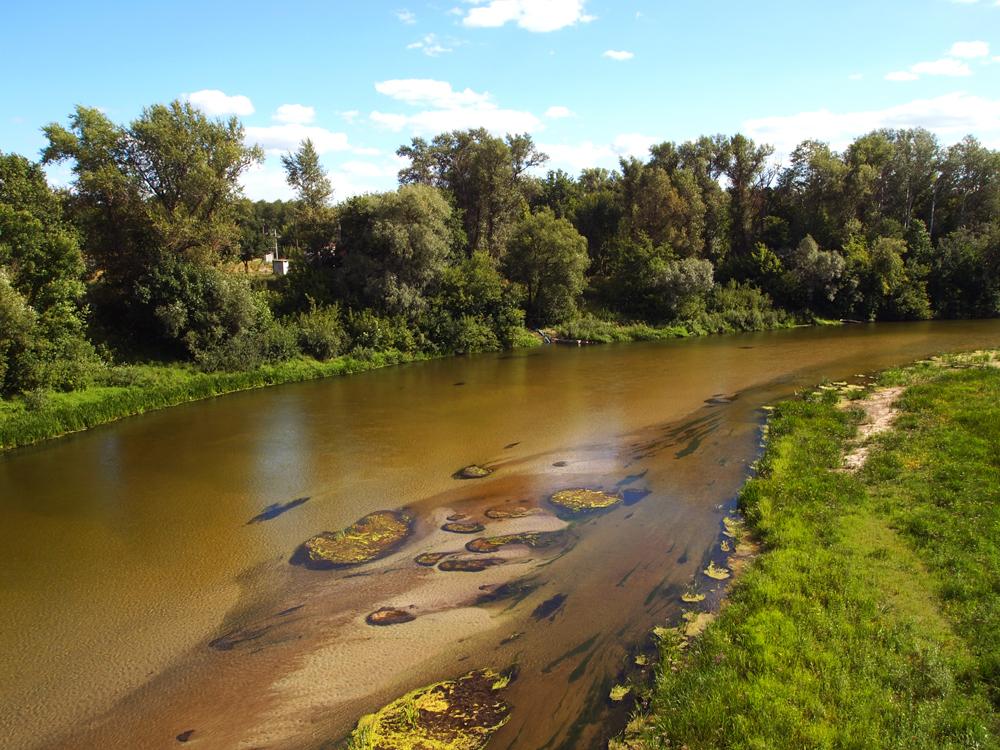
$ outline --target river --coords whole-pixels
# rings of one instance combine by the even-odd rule
[[[418,363],[354,376],[242,393],[156,412],[0,456],[0,743],[6,748],[177,748],[179,734],[210,748],[315,748],[336,746],[361,716],[411,689],[482,667],[519,667],[508,694],[513,713],[490,748],[600,748],[622,717],[606,694],[648,640],[651,627],[678,618],[680,592],[693,583],[710,589],[701,571],[716,545],[722,520],[759,450],[762,406],[824,379],[843,380],[939,352],[1000,346],[1000,320],[814,328],[643,344],[546,348]],[[354,570],[316,571],[288,564],[297,545],[320,531],[342,529],[371,511],[406,507],[416,518],[414,535],[398,553]],[[454,513],[485,521],[488,533],[566,529],[558,546],[505,551],[504,563],[479,573],[447,572],[412,562],[417,553],[458,547],[468,540],[438,529]],[[565,525],[545,502],[550,493],[573,486],[631,490],[629,504]],[[406,607],[417,619],[389,627],[369,627],[364,615],[384,606]],[[538,506],[538,515],[491,521],[483,510],[512,501]],[[496,468],[489,478],[459,482],[451,474],[472,462]],[[268,519],[251,523],[266,507],[309,498]]]

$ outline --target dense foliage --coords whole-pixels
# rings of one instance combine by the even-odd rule
[[[494,136],[482,129],[441,134],[429,142],[418,138],[397,151],[406,161],[397,191],[349,198],[338,206],[314,145],[308,140],[281,159],[295,200],[251,203],[242,196],[239,177],[264,155],[247,144],[239,121],[211,119],[186,102],[151,106],[129,125],[118,125],[97,109],[77,107],[66,125],[48,124],[42,164],[67,162],[73,177],[68,191],[50,190],[40,166],[14,154],[0,156],[0,393],[77,388],[107,377],[106,364],[112,359],[190,361],[205,369],[243,370],[302,356],[321,359],[380,350],[433,354],[492,350],[524,342],[524,323],[598,341],[771,327],[819,317],[871,320],[990,316],[1000,313],[1000,155],[969,138],[944,149],[927,130],[883,130],[860,137],[841,154],[814,140],[802,143],[778,169],[772,149],[737,134],[653,146],[647,160],[622,159],[619,170],[585,169],[577,178],[558,170],[539,176],[547,158],[527,135]],[[269,250],[292,259],[290,276],[264,274],[260,258]]]

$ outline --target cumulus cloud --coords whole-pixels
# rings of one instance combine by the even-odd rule
[[[544,114],[546,118],[553,119],[558,119],[570,117],[574,114],[569,108],[559,105],[554,105],[547,109]]]
[[[396,79],[375,83],[376,91],[397,101],[421,110],[414,113],[397,113],[374,111],[370,114],[370,120],[393,131],[407,130],[420,134],[434,134],[450,130],[483,127],[495,133],[536,131],[542,128],[542,122],[531,112],[500,108],[489,93],[480,93],[470,89],[456,90],[448,82],[429,79]]]
[[[447,53],[452,52],[453,48],[445,46],[434,33],[429,33],[417,41],[407,45],[407,49],[416,49],[421,51],[426,55],[434,57]]]
[[[603,57],[617,61],[625,61],[634,58],[634,53],[629,51],[609,49],[602,54]]]
[[[595,16],[589,15],[585,12],[585,0],[466,0],[464,2],[476,6],[467,10],[462,17],[462,24],[467,27],[484,27],[491,28],[500,27],[512,22],[522,29],[537,33],[551,32],[580,23],[586,23],[595,20]],[[456,9],[462,14],[462,9]]]
[[[272,116],[272,119],[282,123],[295,124],[310,124],[315,118],[315,107],[298,104],[284,104],[279,106]]]
[[[206,114],[213,117],[227,115],[247,116],[253,114],[255,110],[251,100],[245,95],[227,95],[223,91],[215,89],[206,89],[187,94],[182,97],[201,110]]]
[[[417,19],[415,13],[405,9],[397,11],[395,14],[398,20],[403,23],[409,25],[415,24]]]
[[[990,52],[990,47],[988,43],[984,41],[966,41],[953,44],[949,51],[949,55],[956,58],[971,59],[984,58],[989,56]]]
[[[945,57],[935,60],[915,63],[905,70],[893,71],[885,75],[885,79],[891,81],[908,81],[917,80],[921,75],[936,76],[962,77],[971,75],[972,71],[966,60],[984,59],[990,56],[989,43],[981,41],[961,41],[953,44]],[[1000,0],[996,2],[1000,6]]]
[[[589,140],[575,144],[561,143],[539,143],[539,149],[551,157],[542,170],[557,168],[576,174],[585,168],[600,167],[612,169],[617,167],[620,159],[634,156],[641,158],[648,157],[649,147],[663,139],[636,133],[619,134],[609,143],[595,143]]]
[[[971,132],[987,142],[995,142],[1000,136],[1000,100],[971,95],[963,91],[932,98],[915,100],[883,109],[850,112],[834,112],[823,110],[749,120],[743,124],[745,132],[756,140],[773,144],[779,152],[786,154],[791,152],[798,143],[808,137],[829,142],[834,149],[842,149],[858,136],[879,128],[904,128],[923,127],[937,134],[944,141],[953,143]]]
[[[308,138],[312,141],[318,153],[322,154],[335,151],[345,151],[350,149],[347,135],[340,132],[334,132],[322,127],[297,123],[284,124],[263,127],[257,126],[248,126],[245,130],[246,142],[254,144],[258,144],[268,152],[287,152],[298,148],[302,141]]]

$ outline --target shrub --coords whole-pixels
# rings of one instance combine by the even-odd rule
[[[327,307],[319,307],[312,305],[309,311],[298,315],[294,322],[298,337],[298,345],[302,352],[318,360],[323,361],[333,358],[342,352],[347,338],[341,319],[339,307],[335,305]]]

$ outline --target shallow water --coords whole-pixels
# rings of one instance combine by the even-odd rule
[[[823,379],[840,380],[942,351],[1000,346],[1000,321],[897,324],[800,330],[646,344],[537,350],[421,363],[340,379],[284,386],[178,407],[0,456],[0,743],[5,747],[178,747],[176,736],[190,730],[203,747],[318,748],[347,734],[358,717],[412,688],[482,667],[520,667],[507,695],[514,712],[491,748],[599,747],[617,718],[606,695],[655,626],[679,615],[678,594],[691,583],[712,588],[699,572],[715,546],[725,505],[733,499],[758,449],[761,406]],[[395,555],[353,570],[313,571],[287,564],[296,546],[317,532],[344,528],[370,511],[407,506],[417,517],[414,536]],[[479,573],[447,572],[412,562],[421,551],[458,552],[471,537],[437,529],[455,512],[485,523],[486,534],[567,529],[548,548],[503,548],[503,563]],[[630,492],[629,504],[567,524],[544,499],[557,490],[578,486]],[[387,628],[366,626],[364,616],[384,606],[408,609],[417,619]],[[513,520],[490,520],[483,510],[508,501],[528,501],[540,513]],[[489,479],[457,481],[451,473],[472,462],[498,467]]]

